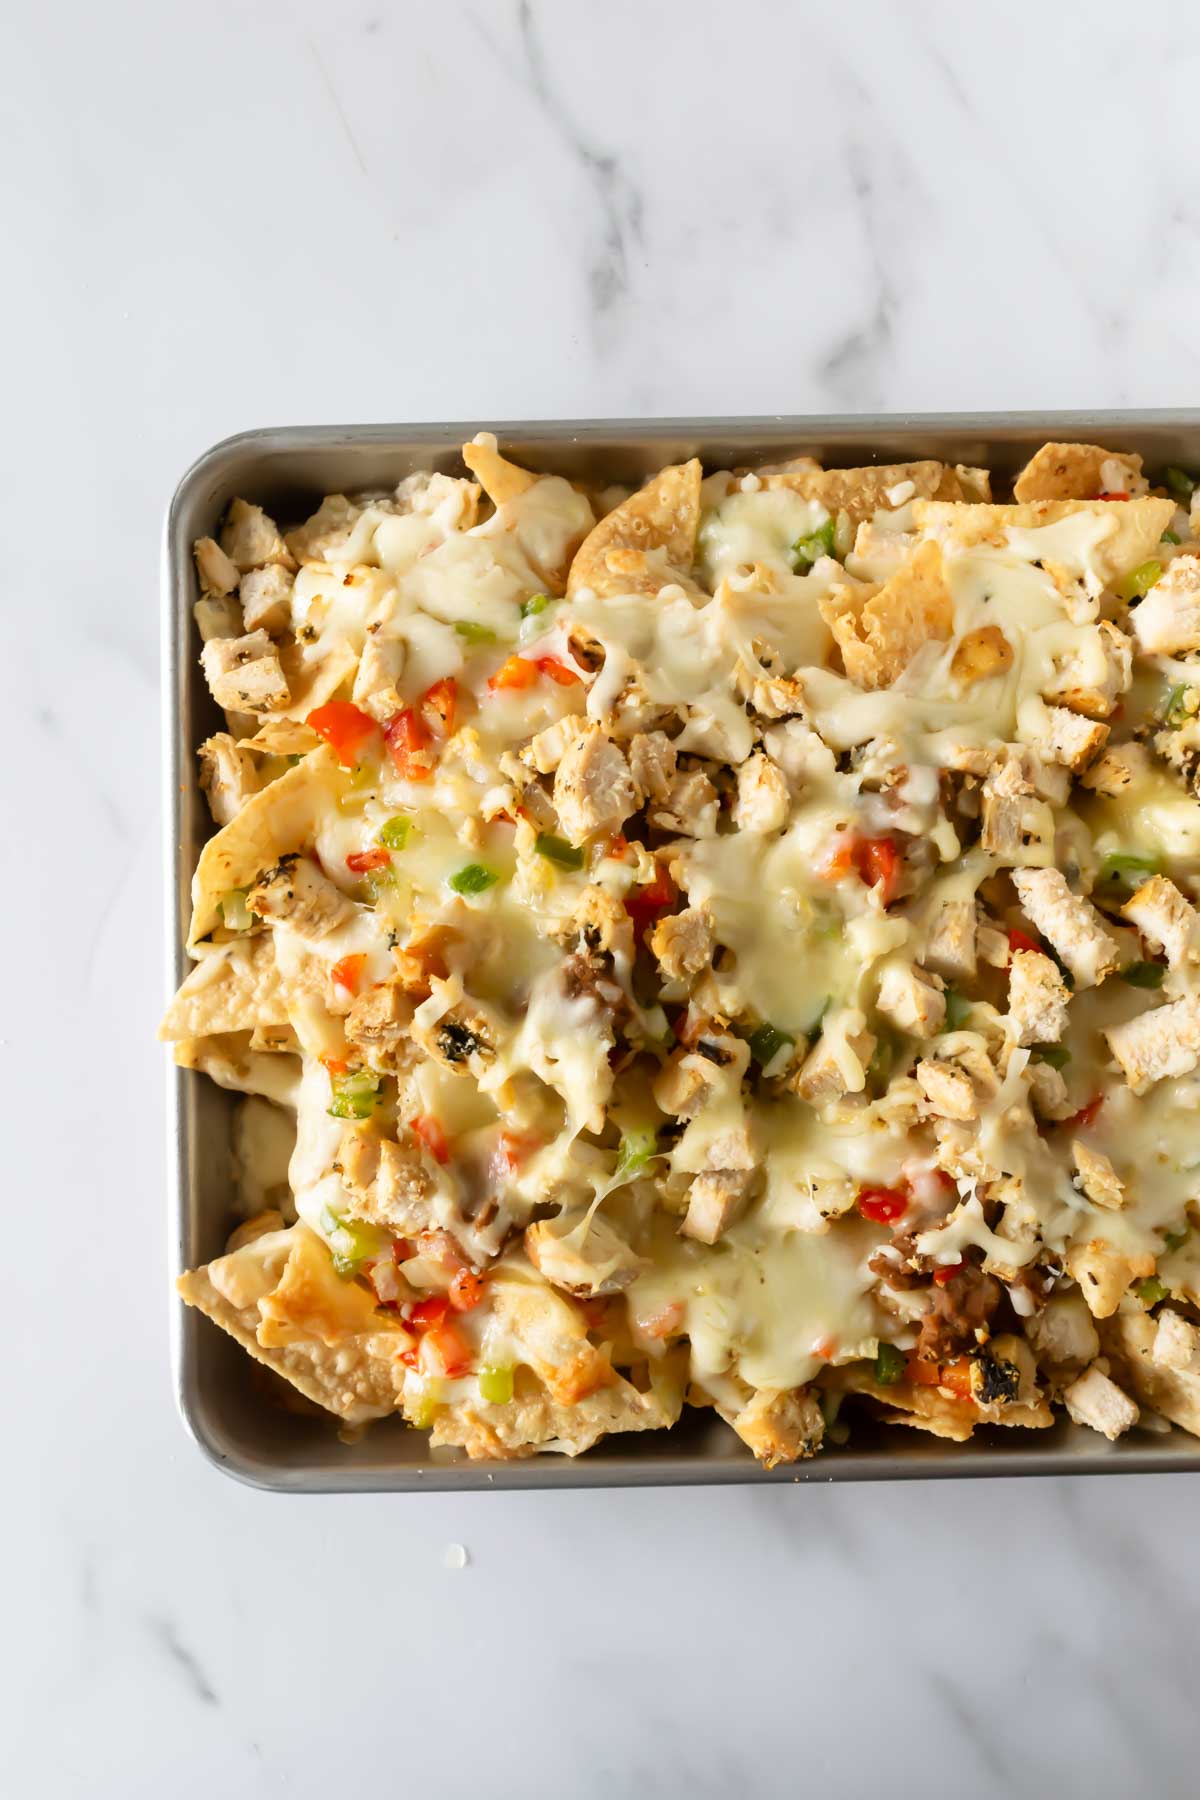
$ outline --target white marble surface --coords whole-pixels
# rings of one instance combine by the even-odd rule
[[[709,1492],[290,1500],[243,1491],[206,1467],[173,1416],[167,1372],[161,1129],[157,533],[176,474],[207,442],[243,426],[300,421],[1196,402],[1200,220],[1194,28],[1189,9],[677,3],[208,3],[11,8],[0,75],[4,337],[3,751],[8,965],[2,1035],[10,1229],[3,1312],[7,1458],[0,1498],[5,1791],[16,1796],[439,1794],[1185,1795],[1196,1791],[1197,1493],[1185,1477]]]

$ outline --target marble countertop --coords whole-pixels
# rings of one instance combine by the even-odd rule
[[[157,584],[161,516],[178,472],[208,442],[245,426],[311,421],[1196,403],[1200,387],[1196,71],[1184,8],[1046,7],[1018,30],[1009,11],[957,5],[580,3],[112,4],[22,8],[5,30],[2,332],[5,337],[3,734],[10,960],[2,1034],[10,1222],[4,1320],[9,1459],[1,1504],[8,1790],[21,1796],[320,1795],[375,1788],[450,1794],[946,1796],[1194,1794],[1200,1739],[1194,1680],[1200,1588],[1195,1485],[1180,1477],[618,1493],[284,1499],[244,1490],[209,1469],[174,1417],[167,1365],[162,1129]]]

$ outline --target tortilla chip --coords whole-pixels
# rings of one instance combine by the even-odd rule
[[[514,499],[534,485],[540,477],[504,458],[493,445],[471,441],[462,447],[462,458],[469,470],[475,475],[487,496],[497,508]]]
[[[848,678],[869,691],[893,685],[925,642],[947,640],[953,631],[953,601],[943,578],[941,552],[936,543],[920,543],[907,563],[880,588],[840,586],[818,599],[818,606],[840,649]]]
[[[283,987],[278,974],[272,937],[267,933],[232,941],[197,963],[176,993],[158,1031],[160,1040],[166,1041],[207,1036],[216,1033],[253,1031],[259,1026],[287,1026],[288,1020]]]
[[[193,913],[188,941],[192,946],[222,922],[218,899],[231,889],[249,887],[262,870],[272,867],[286,854],[299,851],[310,842],[338,767],[332,748],[322,745],[260,792],[252,796],[235,818],[204,844],[192,882]]]
[[[462,1447],[472,1459],[520,1459],[546,1450],[576,1457],[608,1433],[664,1429],[676,1423],[682,1408],[683,1358],[675,1355],[650,1364],[650,1388],[645,1392],[623,1377],[616,1377],[612,1384],[568,1406],[555,1401],[525,1372],[519,1373],[517,1384],[528,1383],[528,1392],[515,1394],[512,1401],[497,1405],[470,1400],[438,1408],[432,1427],[430,1445]]]
[[[938,1387],[906,1384],[882,1385],[875,1380],[870,1363],[857,1367],[851,1366],[840,1372],[842,1384],[847,1391],[864,1395],[877,1402],[882,1409],[880,1416],[883,1423],[909,1426],[955,1442],[966,1442],[981,1421],[979,1410],[973,1402],[944,1393]]]
[[[1115,461],[1125,467],[1127,478],[1123,485],[1126,490],[1141,479],[1142,459],[1136,454],[1114,451],[1090,444],[1048,442],[1031,457],[1014,482],[1014,497],[1018,503],[1072,499],[1095,499],[1104,490],[1101,469],[1106,462]]]
[[[297,639],[289,639],[280,644],[280,661],[288,682],[290,698],[285,706],[272,710],[272,720],[302,723],[311,712],[331,699],[343,685],[351,680],[357,668],[358,656],[352,646],[342,638],[333,637],[313,644],[301,644]]]
[[[608,513],[588,534],[573,559],[567,581],[568,598],[583,586],[600,596],[634,593],[656,594],[668,582],[690,583],[700,511],[701,463],[695,457],[687,463],[665,468],[640,490]]]
[[[274,715],[262,721],[254,734],[240,739],[237,747],[269,755],[303,755],[318,747],[322,739],[303,721]]]
[[[1085,512],[1104,520],[1108,528],[1089,551],[1089,565],[1106,585],[1153,556],[1176,509],[1174,500],[1145,496],[1122,502],[1091,500],[1047,500],[1015,505],[949,504],[936,500],[917,500],[912,511],[918,529],[958,548],[969,548],[982,543],[1003,546],[1009,530],[1035,530]]]
[[[298,1256],[306,1269],[313,1265],[313,1245],[329,1266],[331,1282],[339,1282],[322,1244],[302,1223],[286,1231],[266,1234],[208,1265],[181,1275],[175,1284],[182,1300],[203,1312],[230,1335],[257,1361],[268,1366],[313,1402],[349,1422],[366,1422],[397,1410],[397,1366],[392,1346],[407,1339],[383,1326],[383,1318],[355,1282],[340,1284],[363,1295],[371,1319],[362,1314],[362,1330],[338,1338],[336,1348],[316,1336],[307,1336],[297,1328],[288,1338],[261,1342],[262,1306],[270,1304],[290,1275]]]
[[[231,1091],[264,1097],[279,1105],[296,1109],[302,1067],[298,1058],[287,1054],[261,1052],[252,1047],[252,1033],[216,1033],[193,1039],[178,1039],[173,1046],[173,1058],[178,1066],[206,1074],[220,1086]]]
[[[1200,1436],[1200,1375],[1187,1371],[1180,1371],[1155,1362],[1152,1353],[1157,1330],[1156,1320],[1140,1309],[1119,1312],[1102,1327],[1103,1348],[1117,1363],[1116,1378],[1131,1390],[1137,1400],[1194,1435]]]
[[[845,511],[853,527],[872,517],[878,509],[894,510],[898,503],[888,498],[890,490],[911,483],[914,491],[905,498],[957,500],[965,498],[964,486],[955,470],[938,461],[928,460],[909,463],[826,470],[805,469],[766,476],[767,488],[784,488],[823,505],[830,514]],[[986,479],[986,471],[969,471]]]

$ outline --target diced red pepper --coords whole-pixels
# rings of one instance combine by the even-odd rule
[[[1040,944],[1021,930],[1013,928],[1008,930],[1007,934],[1010,947],[1010,953],[1025,952],[1042,953]]]
[[[501,1159],[509,1173],[513,1173],[531,1155],[542,1146],[542,1140],[530,1134],[521,1134],[503,1130],[500,1135],[498,1150]]]
[[[501,665],[489,679],[488,688],[493,691],[528,688],[533,685],[537,678],[537,666],[534,662],[513,654]]]
[[[535,665],[539,672],[545,675],[559,685],[565,687],[579,684],[582,679],[579,673],[559,659],[547,656],[536,659]]]
[[[321,1063],[331,1077],[344,1075],[349,1072],[350,1064],[346,1059],[336,1057],[330,1054],[325,1054],[318,1057]]]
[[[347,868],[354,873],[365,873],[386,866],[390,863],[390,854],[384,847],[374,847],[366,850],[349,854],[346,859]]]
[[[334,964],[331,970],[332,981],[352,994],[357,993],[367,959],[365,953],[353,953],[342,958]]]
[[[837,1346],[835,1340],[830,1337],[823,1337],[813,1345],[813,1354],[821,1360],[826,1362],[831,1361],[836,1352]]]
[[[414,1255],[414,1247],[409,1239],[401,1237],[394,1240],[392,1246],[392,1255],[394,1263],[399,1265],[408,1260]]]
[[[879,889],[882,902],[886,907],[896,897],[903,868],[903,860],[893,838],[889,836],[872,838],[850,835],[841,840],[817,871],[827,880],[836,881],[855,873],[867,887]]]
[[[957,1398],[972,1399],[971,1372],[971,1363],[969,1357],[961,1356],[941,1367],[939,1385],[949,1389]]]
[[[914,1386],[938,1386],[940,1379],[940,1369],[938,1363],[917,1358],[915,1354],[909,1357],[905,1367],[905,1379]]]
[[[1063,1122],[1066,1127],[1076,1131],[1090,1127],[1095,1121],[1103,1105],[1103,1095],[1096,1095],[1075,1114]]]
[[[606,846],[606,855],[610,858],[622,861],[627,860],[629,853],[629,842],[623,834],[615,833],[608,840]]]
[[[945,1287],[960,1273],[964,1266],[964,1259],[960,1257],[953,1264],[944,1264],[936,1266],[933,1271],[933,1281],[940,1286]]]
[[[416,781],[430,780],[432,772],[432,759],[429,748],[431,740],[427,727],[411,708],[406,708],[391,717],[384,728],[384,736],[394,767],[401,778]]]
[[[484,1285],[479,1276],[469,1269],[463,1268],[452,1279],[449,1291],[450,1306],[457,1312],[466,1312],[478,1305],[483,1297]]]
[[[377,721],[348,701],[330,701],[307,715],[307,724],[330,744],[343,767],[352,768],[359,762],[379,729]]]
[[[418,1364],[423,1372],[443,1375],[448,1378],[460,1376],[470,1369],[473,1357],[471,1346],[454,1324],[448,1320],[427,1330],[422,1339]]]
[[[433,1295],[413,1303],[408,1310],[409,1321],[416,1328],[423,1331],[441,1324],[445,1319],[449,1310],[449,1298],[444,1295]]]
[[[625,897],[626,910],[633,923],[636,940],[640,942],[652,924],[676,900],[676,889],[670,877],[661,865],[656,865],[656,873],[650,882],[631,890]]]
[[[863,1218],[876,1223],[891,1224],[901,1217],[908,1208],[909,1196],[902,1190],[884,1187],[866,1187],[860,1190],[856,1200],[857,1210]]]
[[[439,1164],[447,1163],[450,1155],[449,1144],[441,1124],[432,1115],[420,1115],[411,1121],[411,1128],[414,1134],[424,1145]]]
[[[1128,492],[1122,491],[1105,491],[1098,495],[1099,499],[1105,501],[1127,501],[1130,497]]]
[[[454,678],[447,676],[434,683],[425,693],[420,703],[420,709],[430,727],[444,736],[450,736],[454,729],[458,699],[458,687]]]

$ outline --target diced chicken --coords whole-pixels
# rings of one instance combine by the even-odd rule
[[[650,823],[658,829],[699,838],[715,834],[718,808],[718,799],[715,788],[703,772],[698,770],[677,775],[664,802],[650,810]]]
[[[235,595],[218,596],[206,594],[193,606],[193,615],[202,644],[207,644],[210,640],[237,638],[243,635],[244,625],[241,604]]]
[[[946,1002],[940,986],[905,961],[889,961],[883,968],[875,1008],[901,1031],[920,1038],[934,1037],[942,1028],[946,1014]]]
[[[281,666],[276,646],[264,631],[258,630],[237,638],[215,637],[205,643],[201,653],[201,663],[211,692],[218,705],[229,711],[259,712],[285,705],[290,698],[289,687]]]
[[[1151,755],[1143,744],[1136,741],[1113,746],[1086,770],[1081,779],[1085,788],[1109,797],[1118,797],[1151,770]]]
[[[974,900],[952,900],[944,903],[933,918],[922,961],[925,966],[951,982],[969,979],[975,975],[977,964],[976,937],[976,908]]]
[[[985,787],[981,796],[982,816],[981,845],[1004,866],[1046,868],[1054,859],[1054,815],[1048,803],[1031,795],[1009,795]]]
[[[555,923],[550,932],[557,942],[571,948],[582,949],[592,954],[614,954],[633,955],[633,927],[623,904],[609,890],[593,883],[584,889],[568,918]]]
[[[1125,1188],[1110,1159],[1076,1138],[1072,1143],[1071,1149],[1080,1188],[1094,1204],[1110,1210],[1118,1210],[1126,1204]]]
[[[753,1181],[753,1171],[734,1169],[721,1169],[701,1172],[695,1176],[688,1191],[688,1207],[680,1229],[683,1234],[706,1244],[715,1244],[746,1207]]]
[[[1031,1105],[1039,1118],[1052,1122],[1061,1122],[1073,1116],[1077,1110],[1076,1104],[1070,1100],[1064,1078],[1060,1071],[1045,1061],[1032,1061],[1025,1067]]]
[[[1157,1361],[1154,1354],[1158,1332],[1156,1320],[1139,1307],[1117,1313],[1105,1333],[1105,1349],[1118,1352],[1120,1358],[1119,1373],[1141,1403],[1195,1435],[1200,1435],[1200,1371],[1178,1369]]]
[[[765,718],[777,720],[790,718],[802,710],[804,698],[803,684],[798,677],[769,671],[765,673],[758,667],[750,667],[739,657],[734,670],[734,682],[736,690],[754,712]]]
[[[1061,871],[1053,868],[1014,870],[1013,881],[1024,909],[1042,936],[1048,940],[1081,988],[1100,984],[1119,964],[1118,944],[1106,929],[1096,908],[1086,899],[1072,894]]]
[[[628,753],[631,772],[635,783],[644,800],[665,801],[669,794],[677,771],[677,755],[674,745],[663,731],[654,731],[647,733],[637,733],[631,740]]]
[[[978,958],[990,967],[1004,969],[1009,966],[1011,958],[1011,947],[1008,934],[989,919],[980,919],[976,931],[976,948]]]
[[[247,632],[260,628],[277,633],[289,623],[293,585],[293,575],[279,563],[271,563],[265,567],[249,571],[241,580],[240,595]]]
[[[1076,1423],[1088,1426],[1113,1441],[1137,1424],[1140,1414],[1138,1406],[1098,1365],[1094,1364],[1064,1391],[1063,1400],[1069,1415]]]
[[[292,560],[278,528],[262,508],[239,499],[233,499],[221,535],[221,548],[242,573],[275,562],[291,567]]]
[[[565,835],[575,845],[583,844],[589,836],[601,831],[616,831],[638,806],[637,791],[622,749],[606,737],[600,726],[592,724],[568,745],[557,768],[554,785],[554,803]]]
[[[1004,673],[1013,665],[1013,649],[999,626],[990,625],[969,632],[959,642],[952,658],[950,671],[952,678],[964,686]]]
[[[1058,702],[1071,710],[1099,720],[1107,717],[1122,694],[1128,690],[1132,673],[1132,642],[1126,635],[1106,619],[1080,628],[1072,651],[1057,663],[1055,675],[1043,690],[1043,698]]]
[[[1066,1027],[1070,994],[1056,964],[1040,952],[1019,950],[1012,954],[1009,982],[1009,1018],[1016,1031],[1017,1043],[1022,1046],[1057,1043]]]
[[[589,722],[585,716],[568,714],[534,735],[520,753],[521,760],[540,774],[548,774],[557,770],[568,748],[577,740],[589,734]]]
[[[756,1389],[753,1399],[739,1412],[731,1417],[725,1414],[733,1428],[763,1466],[769,1469],[816,1453],[824,1434],[824,1419],[817,1399],[806,1389],[778,1390]]]
[[[1140,886],[1122,910],[1124,915],[1147,938],[1162,949],[1172,967],[1195,960],[1200,953],[1200,916],[1175,885],[1165,876],[1157,874]]]
[[[1200,1329],[1169,1306],[1158,1314],[1152,1353],[1153,1361],[1160,1366],[1181,1372],[1200,1374]]]
[[[272,922],[284,923],[306,941],[318,941],[354,917],[354,906],[309,858],[291,854],[260,875],[247,894],[247,905],[251,911]]]
[[[199,747],[200,783],[207,795],[212,816],[218,825],[226,825],[236,816],[251,796],[259,791],[260,783],[257,762],[252,753],[240,747],[230,733],[216,733]]]
[[[373,985],[355,999],[345,1020],[345,1030],[348,1040],[361,1045],[380,1048],[391,1048],[407,1035],[413,1012],[413,1003],[397,979]]]
[[[1200,649],[1200,558],[1193,554],[1184,554],[1175,558],[1132,613],[1132,625],[1141,650],[1148,654],[1175,655]]]
[[[1081,1293],[1075,1288],[1051,1298],[1042,1310],[1033,1314],[1026,1323],[1025,1330],[1041,1365],[1055,1373],[1085,1366],[1099,1354],[1100,1342],[1091,1314]]]
[[[1097,1237],[1069,1244],[1064,1260],[1067,1271],[1076,1282],[1094,1318],[1107,1318],[1116,1312],[1122,1298],[1135,1278],[1140,1279],[1153,1272],[1154,1260],[1151,1256],[1128,1256],[1105,1239]]]
[[[213,538],[203,537],[196,541],[193,552],[200,581],[205,594],[217,596],[229,595],[237,590],[240,578],[239,569]]]
[[[408,1235],[432,1228],[437,1224],[433,1209],[434,1180],[420,1147],[415,1141],[402,1144],[349,1126],[339,1140],[336,1167],[351,1198],[350,1216]]]
[[[738,769],[738,787],[731,814],[734,824],[739,830],[759,834],[766,834],[780,829],[787,819],[789,804],[788,786],[783,773],[759,751],[755,751]]]
[[[1188,996],[1167,1004],[1161,1005],[1120,1024],[1106,1029],[1104,1035],[1134,1094],[1140,1094],[1160,1080],[1189,1073],[1200,1059],[1200,996]]]
[[[355,676],[352,696],[355,703],[382,724],[386,723],[403,705],[397,686],[404,670],[406,651],[403,640],[368,632]]]
[[[876,1037],[867,1030],[864,1014],[856,1009],[843,1009],[826,1016],[821,1035],[797,1072],[786,1084],[802,1098],[815,1106],[848,1093],[861,1093],[865,1085],[867,1068],[876,1046]]]
[[[603,1216],[597,1213],[588,1221],[583,1211],[533,1223],[524,1232],[524,1246],[529,1259],[547,1281],[574,1296],[592,1298],[618,1293],[633,1282],[646,1264]]]
[[[676,1117],[690,1118],[702,1109],[718,1089],[736,1090],[749,1064],[750,1051],[743,1040],[715,1033],[705,1033],[696,1049],[682,1048],[672,1053],[653,1081],[652,1093],[656,1103],[662,1110]]]
[[[1021,736],[1027,736],[1039,755],[1049,763],[1059,764],[1076,773],[1083,771],[1101,751],[1108,738],[1110,727],[1066,707],[1037,702],[1030,710],[1030,722],[1027,730],[1022,715]]]
[[[710,963],[715,945],[713,925],[709,914],[701,907],[689,907],[681,913],[664,917],[656,925],[650,937],[650,947],[664,975],[673,980],[699,974]]]
[[[925,1095],[930,1111],[937,1116],[956,1121],[969,1121],[978,1118],[978,1101],[974,1086],[965,1072],[949,1062],[933,1059],[924,1059],[916,1064],[915,1077]]]

